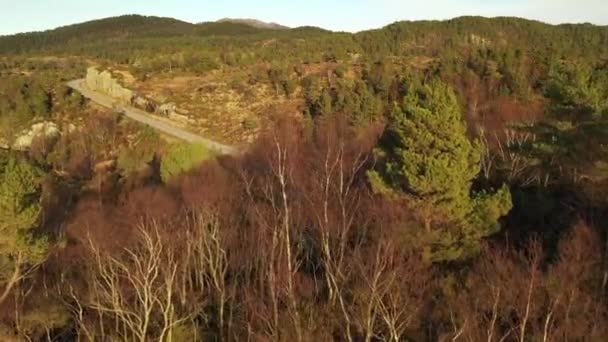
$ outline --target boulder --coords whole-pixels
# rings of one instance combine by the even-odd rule
[[[43,136],[47,138],[56,138],[60,136],[60,132],[55,123],[51,122],[42,122],[33,125],[29,130],[25,131],[23,135],[19,136],[14,142],[13,147],[18,150],[25,150],[31,147],[33,141],[35,137]]]
[[[132,100],[132,105],[137,108],[141,109],[147,112],[153,113],[157,111],[157,106],[153,101],[148,99],[142,96],[136,95],[135,95]]]
[[[176,110],[177,108],[175,104],[173,103],[167,103],[160,105],[157,109],[157,114],[164,116],[169,117],[175,114],[176,114]]]

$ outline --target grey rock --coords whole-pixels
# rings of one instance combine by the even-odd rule
[[[43,136],[47,138],[56,138],[60,136],[60,132],[55,123],[51,122],[43,122],[32,125],[30,129],[26,131],[14,141],[13,148],[20,150],[25,150],[31,147],[33,141],[35,137]]]
[[[157,113],[162,116],[170,117],[172,115],[176,114],[177,106],[173,103],[167,103],[160,105],[157,109]]]

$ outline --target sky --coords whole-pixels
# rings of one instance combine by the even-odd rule
[[[19,0],[0,0],[0,35],[43,30],[90,20],[127,14],[153,15],[174,18],[190,22],[214,21],[225,17],[236,18],[254,18],[271,22],[276,22],[292,27],[308,25],[339,31],[347,31],[354,32],[372,28],[379,28],[398,20],[447,19],[464,15],[503,16],[516,16],[539,20],[555,24],[588,22],[601,25],[608,25],[608,0],[332,0],[291,0],[287,1],[267,0],[164,0]]]

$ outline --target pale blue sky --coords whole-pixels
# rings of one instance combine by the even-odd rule
[[[213,21],[225,17],[244,17],[277,22],[290,26],[314,25],[334,30],[355,31],[380,27],[398,20],[437,19],[445,19],[463,15],[506,16],[517,16],[540,20],[552,23],[575,22],[589,22],[608,26],[608,0],[332,0],[291,0],[287,1],[255,0],[198,0],[105,0],[101,1],[85,0],[0,0],[0,35],[19,32],[43,30],[94,19],[125,14],[139,14],[172,17],[191,22]]]

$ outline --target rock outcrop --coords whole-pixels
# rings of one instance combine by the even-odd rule
[[[49,139],[54,139],[59,137],[60,132],[56,124],[52,122],[43,122],[32,125],[30,129],[24,132],[24,134],[18,137],[13,144],[13,148],[17,150],[26,150],[30,148],[34,139],[42,136]]]
[[[157,108],[157,112],[159,115],[168,117],[175,113],[177,109],[176,105],[173,103],[166,103],[161,105]]]
[[[131,103],[132,99],[134,98],[135,94],[132,90],[125,88],[115,79],[109,71],[99,71],[94,67],[87,68],[86,82],[86,86],[90,89],[110,96],[124,103]]]

